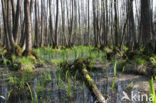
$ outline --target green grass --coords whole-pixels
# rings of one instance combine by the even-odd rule
[[[97,50],[93,51],[93,48],[95,47],[89,46],[78,46],[74,47],[69,49],[69,48],[60,49],[62,48],[60,46],[59,49],[54,49],[51,47],[40,48],[34,49],[34,50],[44,63],[51,63],[51,61],[55,62],[56,60],[60,60],[60,59],[64,61],[67,60],[72,59],[74,60],[80,57],[82,58],[86,58],[88,57],[92,58],[96,58],[101,56],[102,52],[98,52]]]
[[[38,103],[38,99],[37,94],[34,90],[35,97],[35,99],[34,101],[33,93],[29,84],[27,82],[27,84],[31,97],[32,100],[31,103]]]
[[[114,68],[113,66],[114,70],[114,76],[118,75],[117,74],[117,60],[115,58],[114,63]]]
[[[32,72],[33,70],[34,64],[32,60],[28,57],[22,57],[18,59],[18,62],[22,64],[20,65],[24,65],[26,73],[27,72]]]
[[[68,72],[66,72],[67,85],[67,89],[66,87],[67,91],[67,93],[69,97],[72,97],[72,89],[71,82],[71,78]]]
[[[150,89],[150,94],[151,94],[153,99],[151,100],[154,100],[150,102],[152,103],[156,103],[156,97],[154,87],[153,82],[153,78],[149,81]]]
[[[136,58],[134,59],[137,64],[145,64],[146,60],[143,58]]]

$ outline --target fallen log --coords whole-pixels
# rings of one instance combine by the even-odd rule
[[[84,81],[85,81],[87,85],[86,85],[89,89],[92,94],[97,101],[97,103],[106,103],[106,101],[102,94],[97,87],[93,80],[90,76],[88,70],[90,70],[89,63],[90,63],[88,59],[84,59],[80,58],[82,59],[78,59],[73,62],[74,63],[69,63],[65,62],[62,66],[61,68],[65,70],[68,70],[72,75],[76,75],[73,73],[76,73],[77,70],[79,73],[78,75],[81,76],[82,79],[78,79]]]
[[[86,82],[87,86],[96,99],[97,99],[98,103],[106,103],[106,101],[102,94],[99,90],[90,76],[85,66],[84,66],[81,72],[82,74],[82,76]]]

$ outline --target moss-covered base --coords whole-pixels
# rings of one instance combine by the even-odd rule
[[[33,71],[35,68],[35,66],[43,66],[43,62],[41,62],[41,61],[35,52],[31,51],[25,51],[23,52],[21,47],[17,45],[14,45],[14,49],[10,50],[8,50],[4,48],[0,48],[0,64],[3,65],[8,66],[10,70],[16,71],[20,70],[25,71]]]

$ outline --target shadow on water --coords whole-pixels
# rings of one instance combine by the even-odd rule
[[[30,85],[31,89],[30,91],[25,83],[24,88],[25,89],[22,89],[18,88],[18,91],[14,90],[6,78],[7,78],[7,72],[3,70],[0,72],[2,76],[0,78],[1,83],[0,84],[0,99],[1,103],[94,103],[96,102],[88,89],[85,85],[84,83],[77,81],[72,78],[71,77],[70,86],[67,79],[66,81],[61,74],[61,80],[58,76],[59,72],[55,69],[51,69],[52,67],[46,71],[42,71],[42,69],[46,69],[44,68],[39,68],[39,72],[41,70],[41,72],[37,73],[31,80],[27,81],[26,82]],[[94,81],[98,88],[102,93],[107,100],[107,103],[144,103],[142,102],[132,101],[126,100],[122,100],[123,94],[123,92],[126,92],[130,97],[131,95],[131,91],[133,91],[134,95],[137,95],[139,88],[135,88],[131,89],[130,85],[133,83],[144,81],[148,82],[148,80],[141,76],[137,76],[133,75],[120,73],[115,77],[113,75],[113,67],[110,63],[109,69],[104,69],[96,70],[91,73]],[[48,68],[50,67],[45,67]],[[31,94],[32,91],[32,96]]]

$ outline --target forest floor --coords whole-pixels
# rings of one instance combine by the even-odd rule
[[[134,56],[130,58],[127,54],[127,48],[125,47],[118,53],[114,54],[113,49],[109,48],[105,48],[102,50],[96,49],[90,46],[86,47],[82,46],[72,48],[68,49],[60,47],[59,49],[53,49],[50,47],[41,48],[33,49],[40,59],[39,61],[45,65],[38,65],[34,59],[27,57],[17,57],[13,55],[11,61],[7,58],[5,58],[2,54],[0,60],[2,64],[0,68],[0,101],[3,102],[7,101],[9,103],[20,103],[20,102],[24,103],[33,102],[38,103],[42,102],[49,103],[81,103],[83,100],[83,103],[93,103],[96,101],[89,90],[85,84],[85,81],[81,81],[77,80],[76,76],[71,76],[71,74],[67,72],[63,73],[60,67],[60,64],[66,61],[71,62],[81,58],[90,59],[90,65],[92,68],[89,72],[96,85],[107,101],[109,103],[130,103],[133,101],[125,100],[121,101],[123,94],[124,90],[130,97],[133,90],[136,95],[147,94],[151,94],[150,88],[150,84],[151,76],[155,78],[156,70],[156,57],[153,53],[149,56],[144,55],[143,51],[139,50],[135,52]],[[24,65],[25,69],[14,70],[14,67],[18,66],[18,62],[20,65]],[[156,91],[156,81],[154,80],[153,86]],[[10,65],[9,62],[14,63],[14,66]],[[139,103],[144,103],[142,102],[136,101]]]

